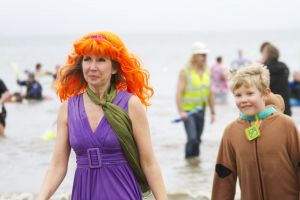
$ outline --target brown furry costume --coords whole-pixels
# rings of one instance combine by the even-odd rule
[[[257,139],[253,141],[248,141],[244,133],[245,129],[250,126],[250,122],[239,118],[230,124],[226,128],[221,142],[217,161],[212,193],[212,200],[233,200],[235,195],[236,181],[238,176],[241,190],[241,200],[300,200],[300,136],[295,124],[290,117],[279,112],[276,112],[262,120],[260,127],[261,136]],[[276,103],[283,104],[279,97],[273,99],[273,102],[280,111],[285,107]]]

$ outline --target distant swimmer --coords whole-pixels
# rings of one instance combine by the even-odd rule
[[[300,102],[300,72],[296,71],[294,71],[292,76],[293,78],[292,82],[289,83],[290,93],[291,94],[290,98],[292,98],[298,102]]]
[[[238,70],[243,67],[248,65],[252,62],[251,61],[243,57],[243,52],[240,48],[238,51],[238,58],[236,58],[236,59],[232,61],[231,66],[231,70]]]
[[[56,64],[55,67],[55,72],[53,73],[52,74],[53,79],[55,80],[57,77],[59,70],[61,66],[60,64]]]
[[[56,81],[59,71],[61,67],[61,65],[60,64],[56,64],[55,67],[55,71],[56,72],[52,73],[53,81],[51,85],[52,88],[56,88],[57,87],[56,82]]]
[[[6,114],[6,110],[4,106],[4,104],[7,100],[7,98],[9,94],[8,90],[6,86],[2,80],[0,78],[0,136],[3,136],[4,135],[4,131],[6,123],[5,124]]]
[[[21,80],[17,79],[17,84],[21,86],[26,86],[26,94],[24,95],[19,94],[21,93],[14,93],[14,95],[12,97],[12,101],[18,101],[18,102],[22,101],[23,98],[30,100],[41,100],[43,99],[42,94],[42,88],[41,84],[37,81],[35,79],[35,75],[32,73],[28,73],[28,78],[27,80],[19,81]]]
[[[41,63],[37,63],[35,67],[35,69],[34,73],[36,77],[51,76],[52,76],[52,73],[51,72],[42,70],[42,65]]]

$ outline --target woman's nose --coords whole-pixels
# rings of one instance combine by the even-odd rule
[[[97,65],[97,61],[96,60],[92,60],[90,67],[90,68],[94,70],[95,68],[96,70]]]

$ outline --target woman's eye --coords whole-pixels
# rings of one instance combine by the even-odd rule
[[[90,61],[92,59],[89,57],[85,57],[84,56],[83,61]]]
[[[99,58],[98,61],[100,62],[104,62],[107,61],[103,58]]]

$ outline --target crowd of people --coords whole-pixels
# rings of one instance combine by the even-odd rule
[[[21,81],[17,75],[16,84],[21,87],[25,87],[26,89],[25,93],[19,92],[14,92],[10,91],[2,79],[0,77],[0,107],[1,105],[0,114],[0,137],[5,135],[4,134],[4,129],[6,124],[5,121],[7,114],[6,108],[5,108],[4,104],[10,102],[18,102],[16,103],[27,101],[40,101],[44,99],[43,93],[43,89],[42,84],[35,77],[51,76],[55,81],[60,65],[56,65],[55,68],[55,72],[53,73],[47,71],[43,71],[42,69],[42,65],[39,63],[37,63],[34,72],[28,71],[30,70],[25,70],[24,73],[27,77],[27,79]]]
[[[184,127],[186,131],[188,140],[186,146],[186,158],[194,157],[198,157],[199,153],[199,146],[201,142],[201,137],[203,129],[206,104],[210,107],[212,119],[212,123],[213,121],[215,113],[214,104],[219,102],[223,104],[227,102],[227,95],[229,91],[229,81],[230,73],[237,72],[247,66],[251,65],[251,61],[243,56],[243,53],[241,49],[238,50],[238,58],[231,62],[231,66],[227,67],[223,64],[223,59],[220,55],[216,59],[216,63],[210,67],[207,67],[206,60],[209,51],[204,43],[199,42],[195,42],[192,47],[191,57],[186,67],[180,71],[179,78],[177,83],[176,102],[179,113],[184,122]],[[294,73],[294,81],[289,85],[289,69],[284,62],[279,61],[279,50],[272,44],[268,42],[264,42],[260,47],[261,57],[259,61],[253,63],[260,63],[266,66],[270,74],[270,88],[272,93],[280,95],[283,99],[285,109],[284,109],[283,113],[291,116],[291,112],[290,97],[296,97],[300,92],[296,90],[299,85],[300,76],[298,77],[298,73]],[[202,111],[196,112],[191,116],[187,115],[192,111],[197,109],[201,107]]]
[[[67,173],[70,150],[75,152],[77,165],[72,192],[72,200],[140,199],[152,192],[156,200],[163,200],[168,198],[160,168],[153,151],[145,107],[150,106],[148,101],[155,92],[148,83],[149,73],[126,47],[118,36],[110,32],[91,32],[73,43],[74,49],[63,66],[56,66],[56,73],[42,71],[40,62],[36,66],[34,73],[27,72],[28,80],[17,80],[17,84],[27,88],[26,94],[10,94],[5,84],[0,79],[0,135],[3,135],[6,115],[5,102],[13,99],[17,101],[28,99],[43,100],[42,86],[35,78],[39,76],[53,76],[57,93],[62,102],[57,121],[57,138],[52,158],[37,199],[42,200],[49,199],[57,189]],[[176,91],[176,105],[186,133],[185,158],[189,164],[198,164],[205,121],[205,113],[209,112],[210,122],[214,123],[216,115],[216,103],[226,104],[229,91],[233,94],[235,103],[240,113],[238,118],[226,126],[221,142],[216,160],[214,179],[212,189],[212,200],[234,200],[237,179],[239,179],[242,199],[248,200],[259,199],[275,199],[298,200],[300,195],[300,136],[295,123],[291,117],[290,97],[299,98],[300,73],[293,73],[294,82],[289,83],[289,69],[286,64],[279,60],[279,51],[273,44],[266,42],[260,46],[261,58],[258,62],[254,63],[244,57],[242,50],[238,50],[238,58],[231,62],[231,67],[226,67],[221,56],[217,56],[215,64],[209,67],[206,61],[210,51],[204,43],[196,42],[192,45],[191,52],[186,65],[179,73]]]
[[[177,86],[176,101],[179,114],[183,120],[187,138],[185,150],[185,157],[187,161],[199,162],[201,136],[203,132],[206,104],[210,106],[211,123],[215,118],[215,100],[219,99],[222,102],[226,102],[226,95],[228,91],[227,80],[231,77],[230,88],[235,100],[236,105],[240,112],[240,117],[226,126],[221,142],[217,158],[211,200],[218,200],[222,199],[233,200],[235,196],[237,178],[239,179],[241,194],[241,199],[286,199],[297,200],[300,196],[300,136],[295,123],[290,117],[291,113],[289,85],[289,70],[285,63],[279,61],[279,50],[272,44],[268,42],[262,44],[260,49],[262,56],[261,60],[253,64],[242,56],[242,50],[238,52],[239,56],[237,60],[233,61],[230,70],[222,65],[222,57],[216,57],[216,64],[207,69],[206,59],[209,51],[203,43],[197,42],[192,45],[191,58],[185,68],[180,71]],[[188,113],[197,109],[190,117]]]

